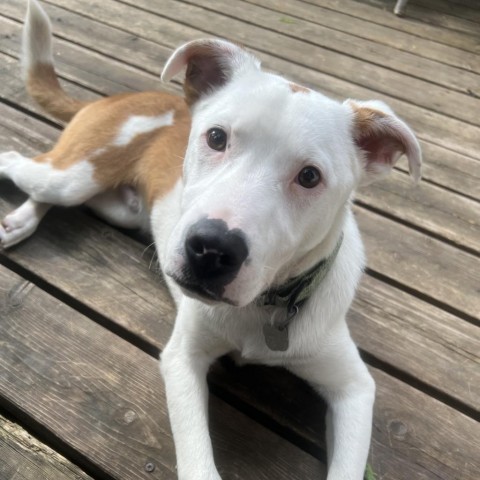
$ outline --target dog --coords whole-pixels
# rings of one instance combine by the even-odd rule
[[[23,35],[23,70],[29,94],[54,117],[69,122],[53,149],[32,159],[11,151],[0,155],[0,176],[9,179],[30,196],[25,203],[4,218],[0,231],[0,242],[6,249],[31,235],[51,205],[71,206],[85,204],[115,226],[151,229],[163,271],[178,310],[173,333],[161,356],[160,368],[165,382],[169,415],[177,456],[179,480],[219,480],[208,430],[206,373],[215,359],[232,351],[241,361],[285,367],[311,384],[328,404],[326,427],[328,480],[362,480],[369,450],[375,385],[352,340],[345,319],[365,264],[363,244],[350,206],[355,190],[387,175],[403,153],[407,156],[411,175],[420,180],[421,150],[412,130],[381,101],[347,101],[341,103],[262,69],[258,59],[241,47],[220,39],[193,40],[177,49],[167,62],[161,78],[167,82],[186,68],[183,97],[157,92],[127,93],[85,103],[69,97],[61,88],[53,66],[50,20],[36,0],[30,0]]]

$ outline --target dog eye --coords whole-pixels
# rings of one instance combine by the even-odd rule
[[[219,151],[225,151],[227,143],[227,135],[225,131],[220,128],[216,127],[208,130],[207,135],[207,142],[208,146],[214,150]]]
[[[296,179],[297,183],[303,187],[308,189],[316,187],[320,183],[321,179],[321,175],[319,170],[315,167],[311,166],[307,166],[302,169],[299,173]]]

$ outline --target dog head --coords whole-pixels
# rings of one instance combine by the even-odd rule
[[[181,217],[169,240],[167,260],[164,270],[182,286],[186,294],[199,297],[205,301],[218,301],[244,306],[273,284],[278,284],[310,267],[333,249],[342,228],[342,224],[353,190],[387,174],[402,154],[407,155],[411,172],[416,180],[420,178],[421,155],[419,145],[409,127],[381,102],[334,101],[317,92],[292,83],[279,76],[261,70],[259,61],[239,46],[220,40],[200,40],[189,43],[176,50],[166,65],[161,79],[168,81],[186,66],[184,90],[192,112],[192,126],[184,163]]]

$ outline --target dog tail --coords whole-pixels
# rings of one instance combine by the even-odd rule
[[[22,40],[22,67],[24,80],[29,94],[35,101],[51,115],[63,121],[69,121],[76,113],[90,102],[83,102],[75,99],[66,94],[59,82],[55,71],[52,50],[52,42],[51,23],[46,13],[40,5],[37,0],[29,0]]]

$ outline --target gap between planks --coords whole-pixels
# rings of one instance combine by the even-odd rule
[[[0,356],[0,363],[10,368],[6,371],[8,382],[0,384],[4,399],[8,405],[50,432],[89,463],[112,478],[147,479],[175,478],[175,458],[158,362],[43,292],[35,288],[23,289],[20,295],[15,293],[24,282],[11,272],[0,267],[0,282],[4,293],[0,308],[12,318],[12,322],[0,322],[3,338],[8,338],[10,347]],[[260,480],[268,480],[270,472],[274,472],[276,478],[316,478],[323,469],[320,462],[230,407],[212,395],[210,405],[216,412],[211,418],[213,439],[220,470],[228,472],[232,478],[247,478],[250,471]],[[150,459],[155,459],[156,469],[151,473],[145,472],[144,465]],[[69,425],[70,418],[75,418],[74,430]],[[49,329],[55,330],[55,336],[48,333]],[[16,362],[17,357],[27,361]],[[5,292],[10,292],[5,302]],[[43,382],[37,381],[40,374]]]
[[[478,53],[479,49],[477,35],[473,35],[469,33],[454,31],[436,25],[432,25],[411,17],[407,19],[398,17],[392,14],[394,4],[393,0],[390,6],[384,3],[380,8],[378,3],[374,6],[369,2],[360,2],[357,0],[322,0],[318,1],[308,0],[300,0],[304,4],[320,7],[361,19],[380,25],[388,24],[393,29],[412,34],[420,38],[431,39],[441,44],[449,46],[451,45],[472,53]]]

